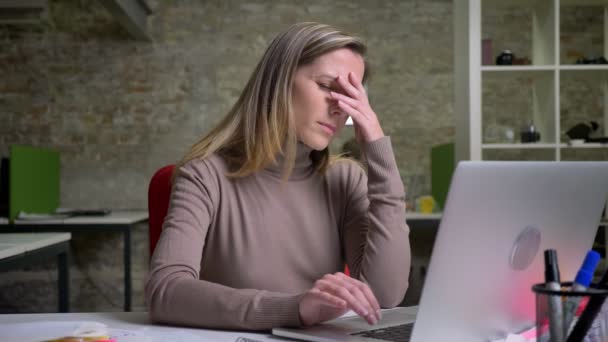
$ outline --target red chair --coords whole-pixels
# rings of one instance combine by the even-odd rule
[[[158,170],[153,176],[150,182],[148,192],[149,231],[149,241],[150,255],[152,255],[161,233],[164,220],[168,210],[171,190],[171,179],[175,165],[167,165]],[[344,273],[350,276],[349,267],[345,265]]]
[[[168,210],[171,190],[171,181],[172,175],[175,165],[167,165],[157,171],[152,178],[149,185],[148,194],[149,231],[149,241],[150,255],[152,255],[161,233],[164,220]]]

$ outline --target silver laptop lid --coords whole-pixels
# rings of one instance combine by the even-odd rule
[[[531,288],[532,283],[543,282],[543,250],[549,248],[557,249],[562,280],[572,280],[587,251],[591,248],[608,194],[608,162],[461,162],[454,173],[439,230],[437,235],[411,341],[436,341],[448,336],[455,341],[484,341],[532,326],[535,318],[535,300]]]

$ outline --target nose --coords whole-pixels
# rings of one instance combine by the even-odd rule
[[[336,106],[332,106],[330,109],[330,114],[333,116],[340,116],[344,114],[344,113],[340,108]]]

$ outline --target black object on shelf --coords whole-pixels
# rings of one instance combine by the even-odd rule
[[[566,135],[571,139],[582,139],[587,140],[592,132],[597,131],[599,127],[598,123],[594,121],[590,121],[589,123],[579,123],[574,126],[567,131],[566,130]]]
[[[576,64],[608,64],[608,60],[603,56],[599,56],[601,57],[593,58],[588,58],[586,57],[580,58],[576,60]]]
[[[503,50],[501,54],[497,56],[496,60],[496,64],[499,65],[513,65],[514,55],[510,50]]]
[[[540,141],[540,132],[537,131],[535,125],[531,123],[530,124],[524,127],[520,133],[520,139],[522,143],[532,143]]]
[[[608,137],[598,137],[596,138],[587,138],[586,137],[585,142],[590,143],[604,143],[604,144],[608,143]]]

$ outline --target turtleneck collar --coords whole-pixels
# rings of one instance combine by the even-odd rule
[[[304,178],[310,175],[313,170],[313,163],[310,157],[310,153],[314,150],[313,149],[301,142],[298,142],[296,148],[296,153],[293,170],[289,178],[291,180],[295,180]],[[285,156],[281,154],[277,156],[276,163],[265,168],[265,170],[279,177],[283,177],[283,171],[285,160]]]

